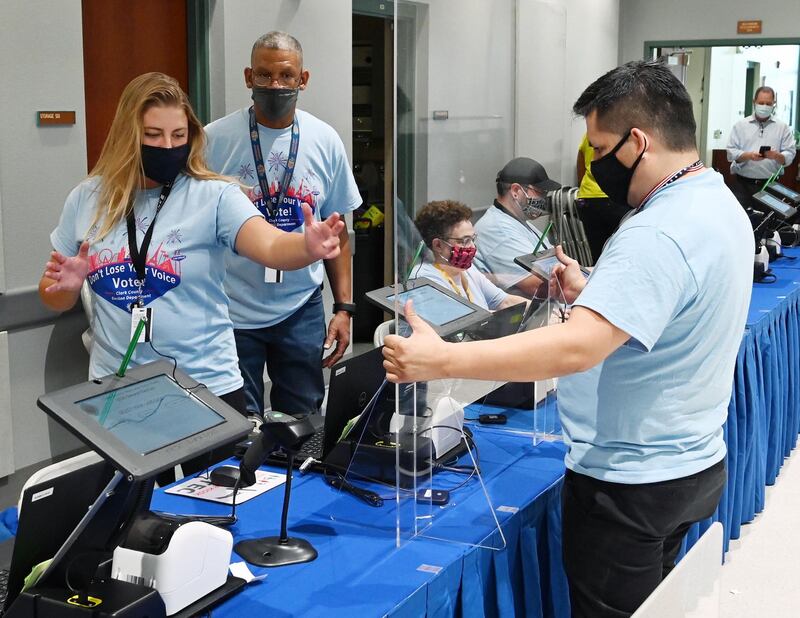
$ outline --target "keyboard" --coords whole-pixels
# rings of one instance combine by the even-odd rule
[[[310,457],[321,462],[323,455],[324,433],[324,428],[318,431],[309,438],[303,445],[301,449],[295,456],[295,466],[298,466]],[[285,466],[287,457],[285,451],[281,450],[271,454],[267,460],[273,464]]]
[[[7,569],[0,569],[0,615],[2,615],[4,607],[8,593],[8,583],[10,571]]]
[[[303,445],[297,457],[301,462],[309,457],[311,457],[319,460],[322,458],[322,454],[324,441],[324,428],[310,437]]]

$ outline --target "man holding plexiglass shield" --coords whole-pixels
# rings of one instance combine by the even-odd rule
[[[632,212],[609,241],[588,282],[576,262],[557,250],[561,264],[553,269],[551,291],[560,286],[566,301],[573,305],[569,321],[497,340],[457,344],[445,343],[408,307],[405,312],[414,332],[410,338],[387,336],[384,363],[390,381],[404,382],[456,377],[490,380],[531,381],[560,376],[558,402],[568,452],[562,497],[564,562],[569,580],[573,616],[629,616],[672,568],[688,526],[714,513],[726,479],[723,428],[730,398],[734,364],[744,328],[752,283],[752,227],[720,175],[704,168],[697,154],[691,101],[683,85],[661,63],[633,62],[612,70],[589,86],[574,105],[575,113],[585,117],[589,139],[596,153],[592,168],[598,183],[611,200],[632,206]]]

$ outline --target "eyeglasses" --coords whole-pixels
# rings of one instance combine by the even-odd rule
[[[525,194],[527,198],[531,198],[535,199],[538,198],[545,197],[546,193],[536,187],[532,185],[528,185],[525,189]]]
[[[464,236],[459,238],[451,237],[447,237],[446,240],[453,241],[457,244],[461,246],[475,246],[477,243],[478,235],[477,233],[471,236]]]
[[[270,73],[266,72],[264,73],[252,71],[252,81],[255,86],[260,87],[270,87],[273,83],[277,83],[280,87],[289,88],[294,88],[299,86],[300,77],[287,74],[276,75],[274,76]]]

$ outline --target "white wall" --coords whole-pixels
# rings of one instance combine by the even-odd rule
[[[86,173],[85,107],[84,102],[81,0],[3,0],[0,5],[0,201],[2,228],[0,232],[0,262],[4,262],[5,280],[1,292],[12,295],[2,302],[17,302],[19,295],[36,288],[50,246],[49,233],[56,225],[67,193]],[[11,460],[13,467],[20,468],[77,447],[79,443],[47,418],[36,406],[36,398],[47,390],[62,387],[78,376],[85,377],[87,361],[76,335],[85,321],[81,315],[70,315],[42,327],[16,329],[3,336],[3,355],[7,355],[9,365],[0,372],[0,424],[6,432],[11,425],[11,441],[6,434],[4,447],[13,449]],[[40,110],[75,110],[78,123],[70,126],[36,127],[36,112]],[[10,471],[6,466],[0,476]]]
[[[305,68],[311,72],[308,88],[299,96],[298,106],[320,118],[336,129],[344,142],[350,157],[352,138],[352,111],[351,107],[352,73],[352,9],[350,0],[238,0],[234,2],[217,0],[212,7],[210,53],[212,120],[251,104],[250,92],[245,86],[243,71],[249,65],[252,45],[259,36],[271,30],[280,30],[288,32],[297,38],[303,47]]]
[[[688,57],[689,64],[686,68],[686,78],[684,84],[692,100],[693,114],[696,121],[696,140],[699,150],[703,150],[704,139],[702,117],[703,119],[703,109],[705,102],[704,94],[706,89],[705,78],[705,72],[707,48],[691,48],[692,53]],[[709,163],[711,159],[706,159]]]
[[[756,3],[751,0],[620,0],[619,40],[620,44],[620,63],[642,58],[644,41],[719,39],[740,39],[744,41],[753,41],[765,38],[800,37],[800,2],[796,0],[772,0],[768,2]],[[761,19],[763,23],[762,35],[736,35],[737,20]]]
[[[725,149],[730,135],[731,126],[744,117],[743,103],[745,96],[745,82],[747,62],[741,54],[736,54],[736,47],[719,47],[711,49],[711,59],[709,81],[709,100],[706,143],[707,147],[706,162],[710,162],[709,155],[715,149]]]
[[[543,164],[551,177],[565,185],[574,185],[576,181],[575,166],[578,146],[585,131],[584,119],[574,117],[571,110],[573,103],[587,86],[607,71],[617,66],[619,0],[519,0],[517,8],[517,75],[516,136],[515,155],[530,156]]]
[[[427,87],[427,107],[417,110],[418,134],[427,136],[427,192],[418,199],[458,199],[473,207],[489,204],[494,196],[494,179],[498,170],[513,156],[530,156],[543,164],[551,177],[565,184],[574,185],[577,148],[585,129],[583,119],[574,119],[570,107],[587,85],[617,64],[619,0],[432,0],[418,3],[427,5],[427,21],[420,30],[418,48],[427,54],[427,65],[416,70],[428,73],[422,87]],[[448,121],[431,121],[433,110],[448,110]],[[424,55],[417,62],[426,62]]]
[[[0,149],[0,203],[2,207],[2,254],[5,267],[5,292],[37,284],[50,246],[49,233],[56,224],[67,193],[86,173],[86,140],[83,71],[81,1],[63,0],[55,3],[44,0],[3,0],[0,4]],[[36,126],[37,110],[75,110],[77,119],[76,125],[41,127]]]
[[[791,98],[797,96],[798,76],[798,52],[800,48],[796,45],[771,45],[759,47],[755,46],[741,47],[740,51],[745,60],[759,63],[759,69],[760,81],[756,86],[764,84],[771,87],[776,91],[777,103],[774,116],[794,128],[795,123],[795,113],[790,114],[791,104]]]
[[[430,0],[427,10],[427,21],[422,31],[427,38],[425,46],[418,41],[419,62],[428,64],[417,71],[427,75],[426,81],[418,83],[417,102],[423,101],[427,92],[427,107],[417,106],[417,134],[427,134],[427,193],[420,194],[419,200],[455,199],[474,207],[489,205],[494,197],[494,180],[499,169],[514,155],[514,100],[515,13],[514,0]],[[433,110],[448,111],[449,119],[440,121],[432,120]]]

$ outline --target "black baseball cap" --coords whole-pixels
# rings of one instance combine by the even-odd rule
[[[511,160],[498,172],[496,182],[509,183],[517,183],[524,186],[531,185],[543,191],[549,191],[561,188],[560,184],[550,179],[549,178],[543,166],[538,162],[532,159],[525,157],[519,157]]]

